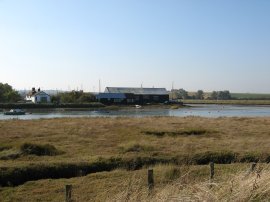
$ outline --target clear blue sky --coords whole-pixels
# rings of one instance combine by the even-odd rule
[[[139,87],[142,82],[144,87],[165,87],[170,90],[173,80],[175,88],[183,88],[190,91],[201,89],[206,91],[221,90],[229,90],[233,92],[259,92],[270,93],[270,0],[140,0],[72,0],[0,0],[0,82],[8,83],[18,90],[34,86],[46,89],[74,89],[83,87],[86,91],[98,90],[98,80],[101,79],[102,87],[109,86],[120,86]]]

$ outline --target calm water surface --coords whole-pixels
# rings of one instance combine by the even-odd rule
[[[156,116],[176,116],[181,117],[190,116],[213,117],[232,117],[236,116],[241,117],[245,116],[250,117],[259,117],[270,116],[270,105],[264,106],[258,106],[222,105],[212,105],[208,104],[204,105],[193,104],[191,108],[169,109],[163,109],[159,108],[155,109],[151,108],[131,109],[112,110],[84,111],[76,111],[76,109],[71,111],[59,110],[48,111],[44,110],[40,111],[33,111],[31,114],[27,113],[26,115],[16,116],[8,116],[3,114],[3,112],[0,112],[0,119],[33,119],[50,118],[73,117],[113,117],[124,116],[133,117]]]

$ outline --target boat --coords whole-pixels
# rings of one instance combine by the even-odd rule
[[[140,108],[143,106],[139,105],[135,105],[135,108],[139,109]]]
[[[11,109],[10,111],[4,112],[4,115],[25,115],[25,111],[24,111],[20,109]]]

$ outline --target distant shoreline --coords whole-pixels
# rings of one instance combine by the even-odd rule
[[[212,104],[229,105],[270,105],[270,100],[183,100],[181,101],[185,104]]]

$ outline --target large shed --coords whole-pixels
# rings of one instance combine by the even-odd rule
[[[164,102],[169,100],[169,95],[168,91],[164,88],[138,88],[118,87],[106,87],[104,93],[99,93],[101,94],[97,95],[97,99],[101,102],[105,104],[138,104],[157,103],[164,103]]]

